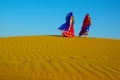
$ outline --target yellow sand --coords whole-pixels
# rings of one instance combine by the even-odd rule
[[[69,38],[58,36],[30,36],[26,37],[16,37],[0,38],[0,80],[120,80],[120,40],[108,39],[88,38],[81,38],[79,37]]]

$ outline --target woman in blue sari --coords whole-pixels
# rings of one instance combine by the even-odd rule
[[[66,22],[59,27],[58,29],[63,31],[62,34],[63,36],[68,37],[74,37],[74,24],[73,26],[74,21],[74,17],[72,12],[71,12],[69,13],[68,13],[65,19],[66,19]]]

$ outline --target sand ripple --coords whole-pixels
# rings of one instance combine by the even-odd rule
[[[1,38],[0,41],[0,80],[120,80],[120,57],[118,53],[120,52],[120,41],[118,40],[112,40],[96,39],[92,39],[72,38],[65,38],[54,36],[43,36],[39,37],[25,37],[5,38]],[[92,44],[91,41],[95,43]],[[109,44],[107,43],[105,42],[109,42]],[[100,44],[103,43],[103,45]]]

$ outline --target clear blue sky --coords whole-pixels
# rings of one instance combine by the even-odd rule
[[[75,30],[75,35],[78,36],[79,31],[80,31],[83,20],[86,13],[89,13],[91,17],[92,23],[92,25],[90,29],[89,34],[90,37],[109,38],[115,38],[120,39],[120,0],[0,0],[0,37],[15,36],[37,35],[61,35],[61,32],[58,30],[57,29],[59,26],[65,22],[65,17],[68,12],[72,11],[74,15],[75,19],[75,22],[74,26]]]

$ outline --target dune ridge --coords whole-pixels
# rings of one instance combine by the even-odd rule
[[[58,36],[26,36],[24,37],[18,37],[0,38],[0,80],[94,80],[120,80],[120,40],[108,39],[88,38],[81,38],[79,37],[69,38]]]

